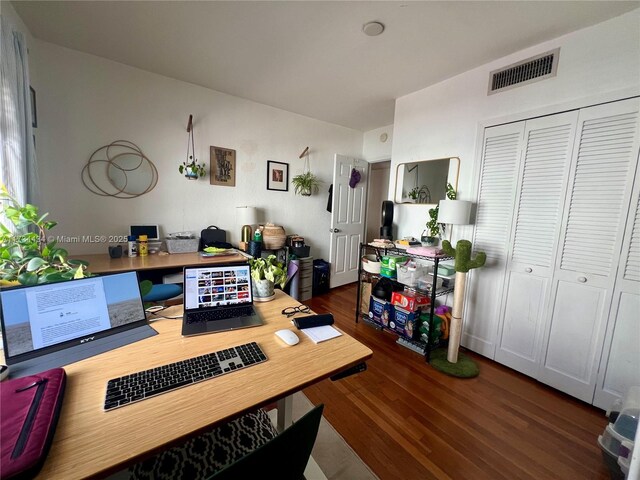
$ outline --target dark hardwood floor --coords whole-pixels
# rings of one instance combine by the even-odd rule
[[[372,349],[374,353],[366,372],[335,382],[328,380],[306,389],[304,393],[314,404],[325,403],[325,416],[366,464],[382,479],[595,479],[608,479],[608,472],[603,463],[597,441],[607,422],[603,411],[570,397],[484,357],[468,352],[480,365],[480,376],[473,379],[459,379],[447,376],[428,366],[420,355],[396,344],[397,336],[354,321],[355,311],[356,284],[350,284],[305,302],[318,313],[333,312],[337,326]]]

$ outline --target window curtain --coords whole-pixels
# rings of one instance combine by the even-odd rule
[[[0,71],[1,75],[0,92],[0,139],[1,143],[0,156],[0,180],[21,203],[39,204],[39,191],[34,139],[33,134],[30,87],[27,46],[24,35],[11,24],[4,15],[0,15],[1,24],[0,41]]]

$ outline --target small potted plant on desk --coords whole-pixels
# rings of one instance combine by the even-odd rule
[[[253,286],[252,291],[255,301],[268,301],[273,299],[275,295],[274,290],[275,284],[283,288],[287,279],[287,273],[281,262],[278,262],[275,255],[270,255],[265,258],[258,258],[250,259],[249,263],[251,267],[251,274],[253,281]]]

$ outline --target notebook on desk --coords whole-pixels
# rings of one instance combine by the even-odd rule
[[[148,324],[142,302],[137,275],[134,271],[93,277],[54,283],[29,286],[21,286],[0,290],[0,326],[2,331],[5,360],[10,367],[10,377],[19,377],[66,365],[157,334]]]
[[[195,335],[250,327],[263,324],[262,320],[253,307],[252,284],[249,265],[245,263],[226,263],[203,267],[185,267],[184,272],[184,312],[182,330],[182,336]]]

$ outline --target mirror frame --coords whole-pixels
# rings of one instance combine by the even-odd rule
[[[414,164],[426,162],[445,160],[456,161],[457,163],[455,170],[455,179],[448,178],[447,182],[451,184],[457,193],[460,167],[460,158],[456,156],[451,157],[446,157],[423,160],[419,160],[399,163],[396,167],[395,186],[394,184],[393,200],[395,204],[420,206],[429,205],[437,205],[440,199],[435,203],[418,203],[398,201],[399,174],[400,168],[410,164]],[[451,164],[449,170],[451,175]]]

